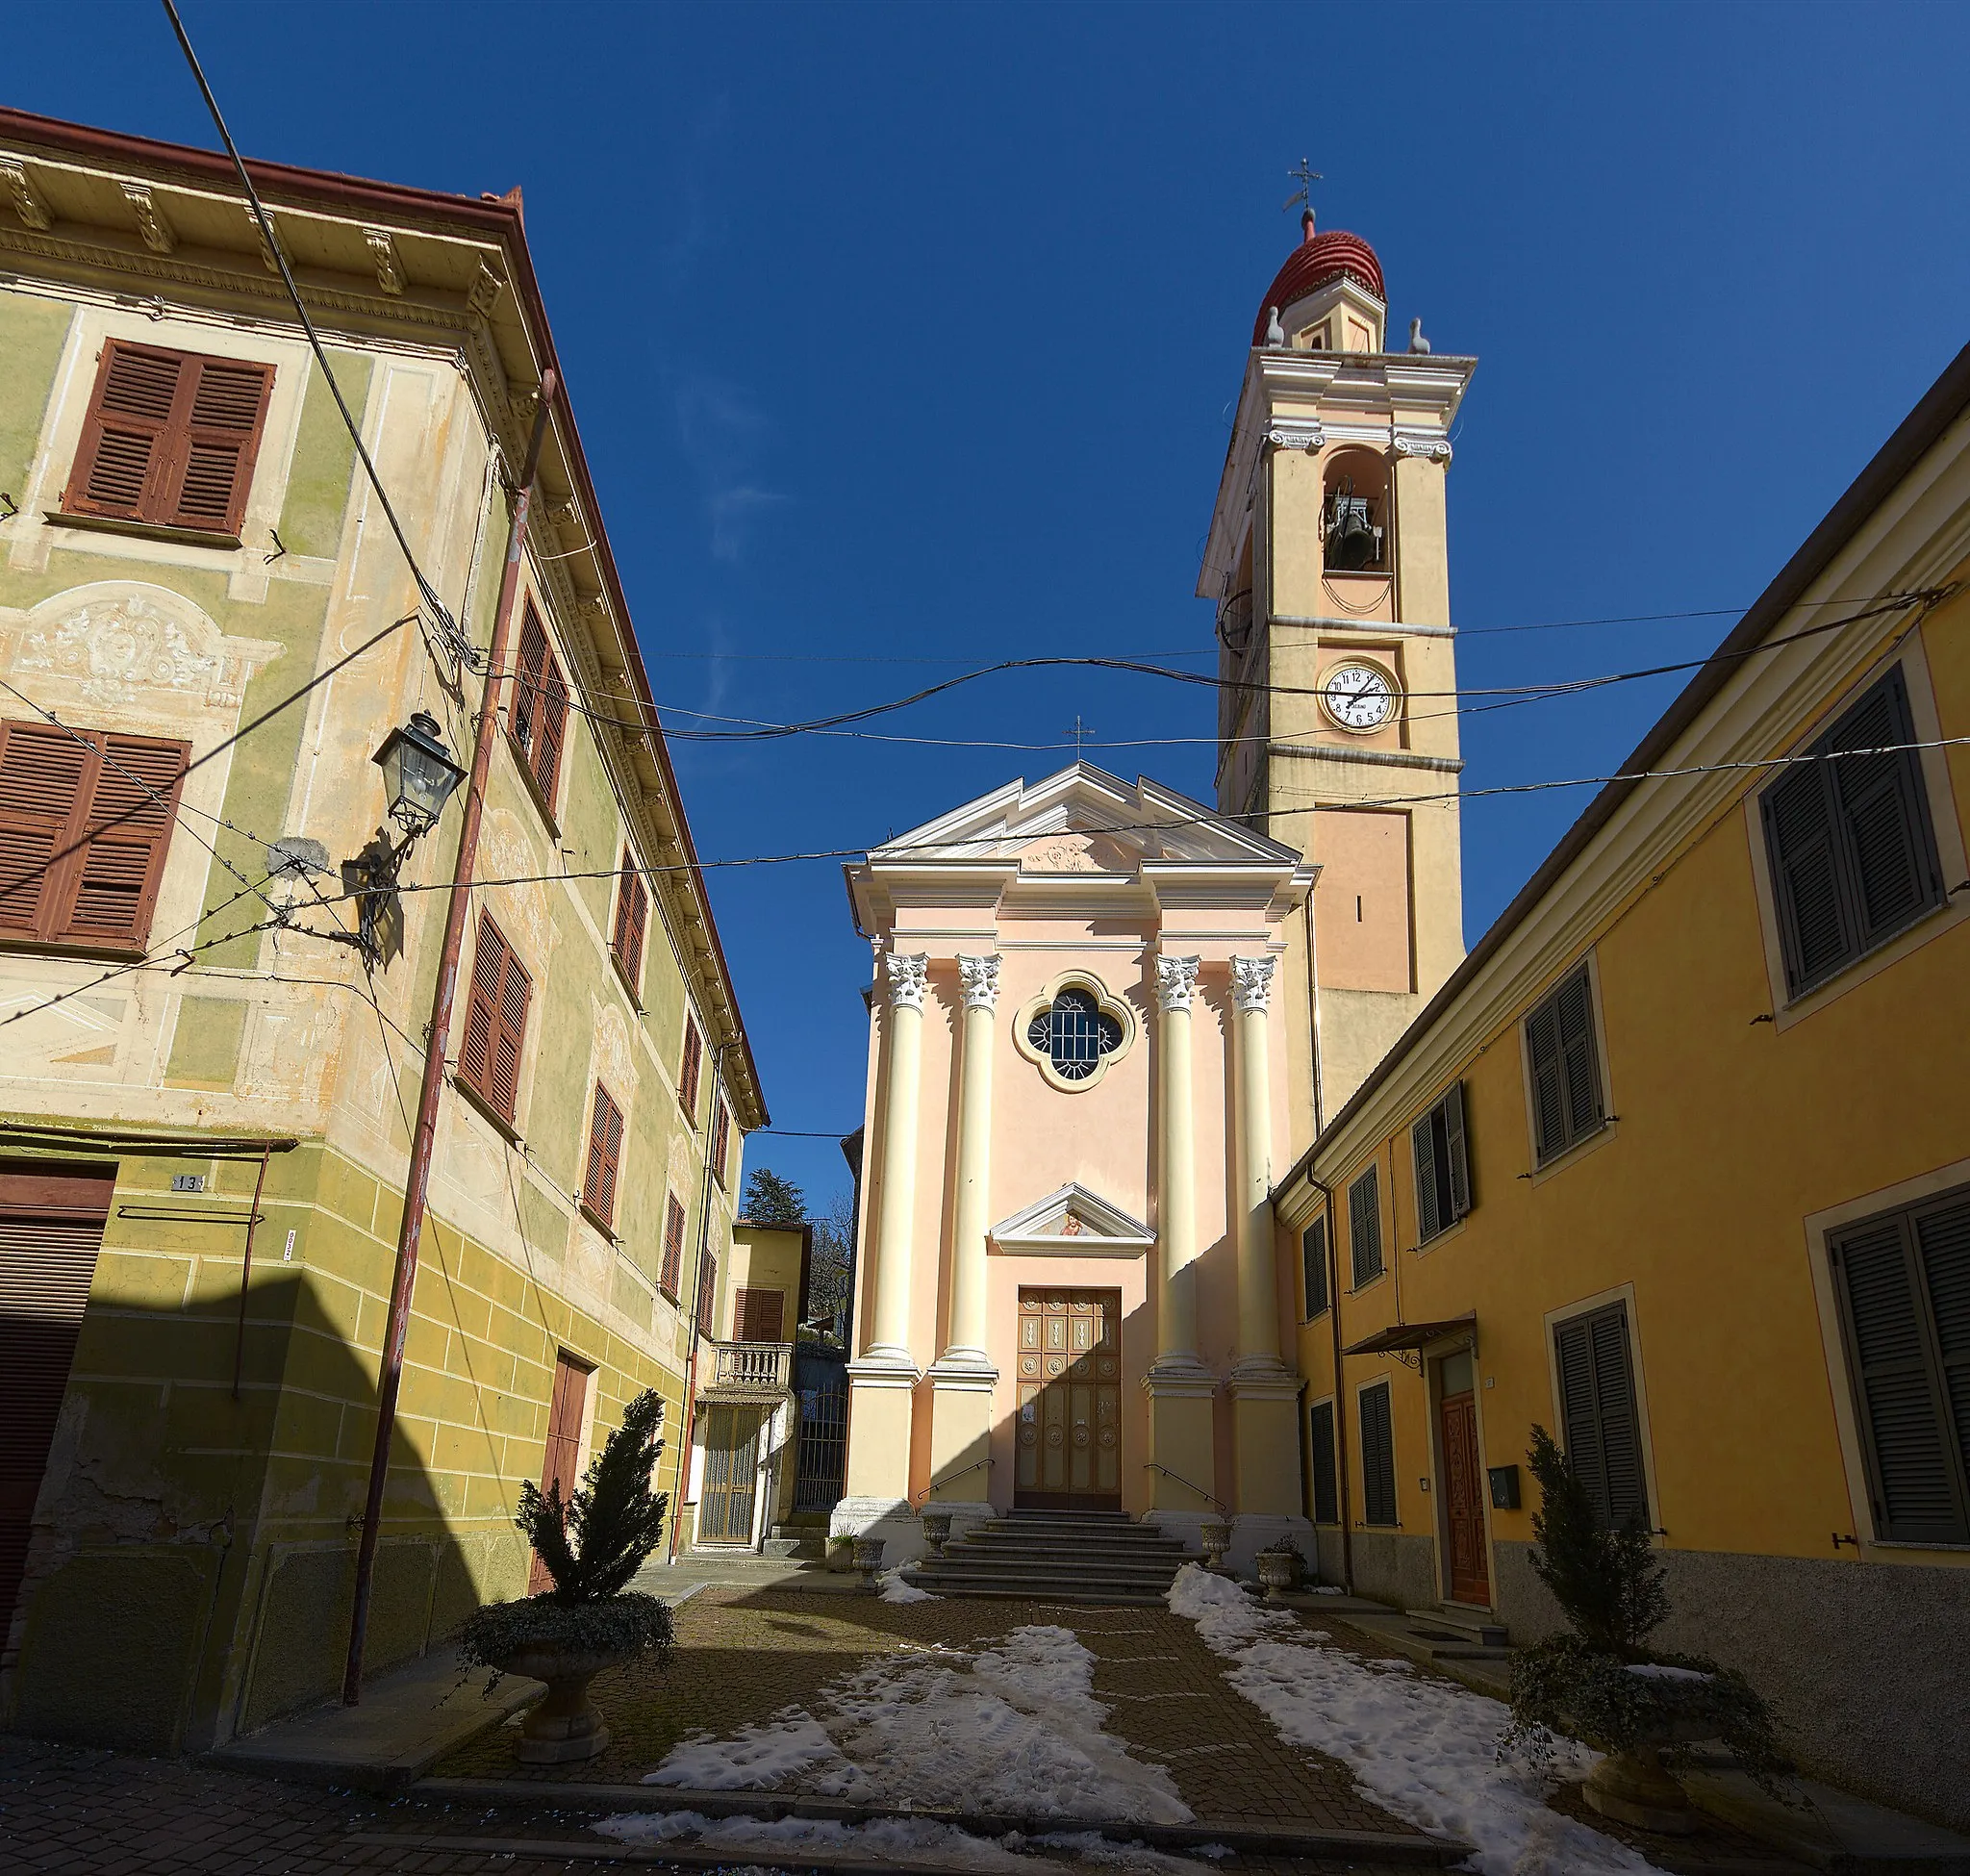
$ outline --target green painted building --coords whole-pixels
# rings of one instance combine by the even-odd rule
[[[459,799],[404,864],[400,953],[368,967],[339,870],[385,823],[378,744],[418,709],[468,761],[518,464],[553,350],[515,197],[470,200],[265,165],[253,170],[346,405],[452,631],[420,593],[229,165],[212,155],[0,111],[0,1722],[17,1730],[164,1750],[206,1748],[329,1693],[340,1684],[414,1111],[459,824]],[[746,1131],[767,1122],[760,1090],[569,406],[552,405],[498,720],[382,1529],[366,1665],[372,1672],[429,1649],[477,1602],[524,1592],[530,1560],[511,1517],[520,1483],[577,1466],[642,1387],[670,1401],[669,1483],[681,1475],[686,1390],[711,1353]]]

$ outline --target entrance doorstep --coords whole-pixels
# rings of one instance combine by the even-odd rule
[[[1678,1773],[1693,1804],[1816,1868],[1839,1876],[1970,1876],[1970,1838],[1808,1779],[1785,1782],[1786,1791],[1803,1802],[1787,1804],[1766,1794],[1744,1773],[1723,1768],[1701,1767]]]
[[[304,1783],[349,1787],[369,1791],[392,1791],[411,1784],[444,1754],[503,1720],[543,1692],[542,1683],[513,1674],[500,1677],[489,1692],[491,1669],[462,1669],[455,1651],[445,1647],[366,1684],[361,1704],[350,1709],[336,1701],[236,1739],[207,1756],[223,1767]]]

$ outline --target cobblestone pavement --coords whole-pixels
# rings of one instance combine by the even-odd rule
[[[1365,1799],[1341,1762],[1282,1742],[1264,1715],[1236,1693],[1190,1623],[1159,1608],[1101,1608],[1030,1602],[947,1599],[901,1604],[775,1590],[707,1589],[678,1610],[678,1644],[667,1668],[621,1668],[597,1679],[593,1694],[608,1718],[614,1740],[605,1755],[577,1767],[520,1768],[512,1759],[510,1735],[484,1735],[433,1769],[442,1776],[635,1783],[688,1734],[706,1730],[721,1737],[796,1705],[823,1712],[822,1689],[877,1657],[932,1644],[976,1650],[1027,1623],[1069,1627],[1097,1659],[1094,1696],[1111,1709],[1107,1726],[1139,1759],[1167,1765],[1185,1802],[1202,1822],[1409,1834],[1414,1828]],[[1351,1651],[1368,1657],[1389,1653],[1371,1640],[1350,1638]]]
[[[347,1872],[417,1872],[417,1876],[587,1876],[635,1869],[642,1876],[661,1876],[685,1864],[615,1859],[577,1813],[520,1813],[367,1798],[221,1772],[186,1762],[162,1761],[0,1737],[0,1871],[34,1876],[340,1876]],[[1232,1856],[1212,1865],[1218,1876],[1372,1876],[1367,1866],[1345,1861]],[[472,1838],[538,1845],[517,1856],[511,1848],[473,1848]],[[723,1864],[737,1876],[787,1876],[767,1865]],[[1064,1876],[1087,1867],[1066,1856],[1048,1861]],[[559,1857],[548,1846],[557,1840],[580,1854]],[[461,1846],[430,1848],[439,1838]],[[1111,1863],[1100,1876],[1119,1876]]]

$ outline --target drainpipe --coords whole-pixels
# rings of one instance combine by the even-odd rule
[[[691,1331],[687,1357],[684,1413],[676,1483],[676,1503],[671,1508],[668,1562],[674,1565],[678,1552],[678,1538],[685,1497],[688,1489],[694,1434],[698,1347],[703,1332],[698,1318],[710,1228],[710,1196],[713,1173],[710,1138],[707,1134],[700,1193],[700,1227],[693,1279],[689,1287]],[[731,1042],[720,1042],[714,1052],[713,1098],[706,1124],[715,1129],[718,1103],[722,1097],[722,1063]]]
[[[1343,1586],[1351,1596],[1354,1591],[1351,1562],[1351,1532],[1350,1508],[1340,1303],[1337,1217],[1333,1190],[1312,1175],[1310,1168],[1305,1176],[1309,1183],[1322,1193],[1326,1202],[1330,1334],[1335,1386],[1334,1407],[1336,1480],[1342,1549]]]
[[[342,1692],[344,1705],[359,1705],[365,1642],[406,1334],[427,1202],[430,1171],[464,934],[496,726],[496,708],[536,475],[559,382],[551,367],[539,381],[534,425],[518,482],[475,729],[472,768],[467,784],[429,1026],[417,1122],[414,1131],[389,1316],[382,1347],[377,1426],[362,1528]]]

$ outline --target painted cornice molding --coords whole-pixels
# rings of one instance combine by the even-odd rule
[[[1077,1182],[1073,1180],[1023,1207],[993,1227],[987,1235],[991,1248],[1002,1255],[1098,1256],[1132,1256],[1145,1255],[1157,1241],[1149,1226]]]

